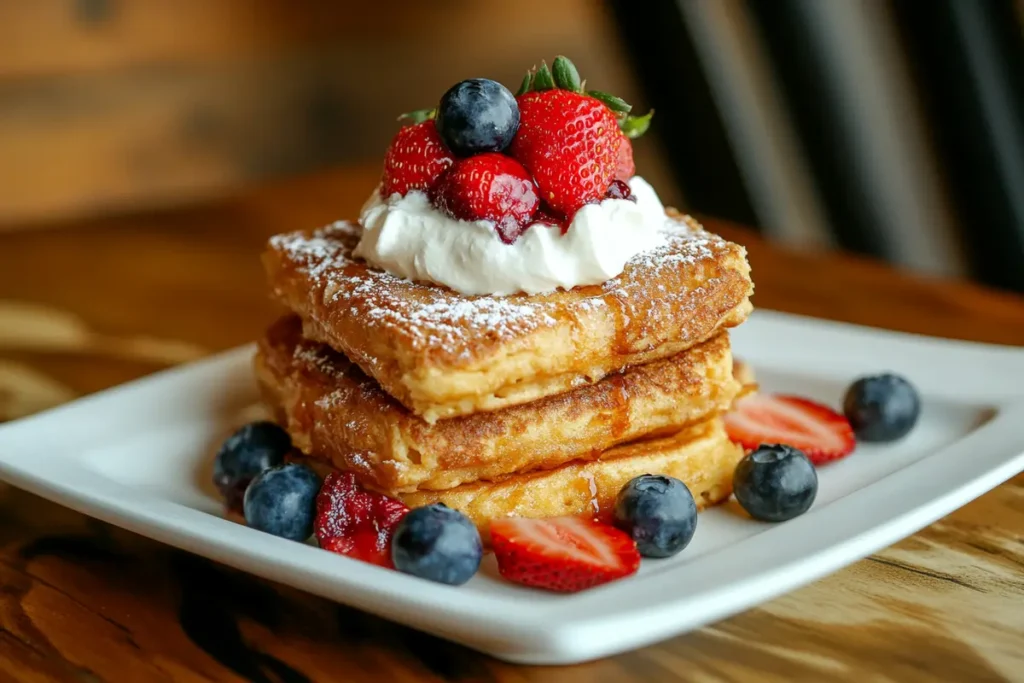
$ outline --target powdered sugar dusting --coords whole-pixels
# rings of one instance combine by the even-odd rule
[[[504,339],[531,332],[537,328],[556,325],[552,304],[520,301],[521,297],[464,297],[444,289],[403,280],[385,272],[368,268],[350,254],[359,234],[359,226],[342,221],[310,234],[299,232],[275,236],[270,240],[271,247],[284,253],[289,261],[306,273],[314,285],[311,294],[322,296],[324,302],[369,326],[384,328],[390,333],[408,336],[420,348],[442,348],[451,352],[466,351],[464,339],[483,333]]]
[[[629,328],[626,334],[644,337],[651,328],[662,325],[671,319],[686,319],[689,312],[698,309],[704,301],[723,285],[723,272],[720,267],[721,256],[738,248],[719,236],[706,231],[692,218],[669,214],[662,229],[664,245],[637,255],[628,262],[623,276],[606,282],[602,287],[609,305],[613,306],[620,325]]]
[[[654,271],[689,266],[715,257],[715,251],[728,244],[724,239],[716,235],[694,227],[685,222],[668,218],[661,231],[665,241],[663,245],[637,255],[630,260],[627,267],[641,268]]]
[[[348,394],[349,393],[342,390],[338,390],[324,395],[315,401],[315,405],[322,410],[331,410],[346,403]]]
[[[281,254],[284,265],[306,275],[310,282],[308,295],[315,308],[328,307],[332,315],[391,336],[402,337],[415,349],[443,353],[454,358],[472,356],[487,342],[504,342],[613,305],[619,314],[634,320],[647,314],[668,315],[671,309],[662,303],[674,299],[676,307],[698,301],[703,287],[714,289],[718,273],[709,270],[726,251],[737,248],[727,241],[700,228],[694,221],[669,215],[662,230],[665,244],[630,258],[622,274],[596,288],[596,294],[585,297],[567,296],[561,294],[465,297],[442,287],[405,280],[368,266],[351,254],[362,232],[357,224],[343,220],[311,233],[297,232],[271,237],[270,246]]]
[[[345,245],[337,240],[329,239],[328,235],[337,228],[344,227],[343,223],[337,223],[310,236],[300,233],[292,233],[273,236],[270,240],[271,247],[286,252],[295,258],[305,262],[307,271],[310,277],[314,279],[321,279],[333,264],[337,264],[342,259],[347,259]]]
[[[340,378],[345,375],[346,367],[340,367],[330,358],[323,354],[318,352],[316,348],[304,345],[300,345],[296,347],[293,355],[295,360],[301,363],[314,368],[325,375],[332,378]]]

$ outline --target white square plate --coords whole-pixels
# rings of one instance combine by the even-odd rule
[[[479,575],[461,588],[438,585],[258,532],[222,518],[223,507],[208,483],[213,451],[258,397],[250,373],[251,347],[243,348],[98,394],[26,419],[0,426],[0,477],[20,487],[100,519],[258,575],[333,599],[518,663],[574,663],[640,647],[724,617],[812,581],[912,533],[1009,478],[1024,468],[1024,350],[915,337],[760,311],[734,333],[735,354],[752,363],[764,390],[798,393],[836,406],[846,386],[858,375],[889,370],[903,374],[917,386],[925,401],[922,417],[914,432],[898,445],[862,447],[845,460],[821,468],[818,499],[810,512],[786,524],[770,525],[747,520],[728,505],[703,513],[692,545],[674,559],[645,561],[637,576],[575,595],[554,595],[502,582],[489,557]]]

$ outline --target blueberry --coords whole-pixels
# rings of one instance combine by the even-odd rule
[[[797,517],[808,510],[816,497],[818,482],[814,466],[804,453],[797,449],[784,445],[761,445],[739,462],[735,470],[733,484],[735,496],[742,507],[755,519],[771,522],[781,522]]]
[[[892,373],[860,378],[849,387],[843,400],[843,410],[859,440],[867,442],[889,442],[902,438],[916,425],[921,409],[919,396],[915,388],[905,379]]]
[[[479,78],[466,80],[456,84],[443,95],[438,108],[435,122],[441,138],[450,151],[457,156],[465,157],[484,152],[501,152],[510,144],[519,126],[520,116],[518,105],[512,93],[502,85],[492,80]]]
[[[276,424],[264,420],[244,425],[224,441],[217,454],[214,464],[213,482],[232,509],[240,509],[244,492],[251,481],[264,470],[283,462],[285,456],[291,448],[290,436]]]
[[[320,486],[319,478],[309,466],[293,463],[287,463],[266,470],[256,477],[245,491],[244,500],[244,517],[250,527],[291,540],[304,541],[312,535],[315,515],[315,502]]]
[[[453,585],[460,585],[468,581],[478,570],[483,552],[481,539],[477,528],[465,515],[442,504],[437,503],[411,510],[397,526],[392,539],[392,557],[395,568],[402,572],[433,581]]]
[[[698,513],[694,498],[685,484],[676,478],[648,474],[636,477],[623,487],[616,499],[614,510],[614,525],[630,535],[636,543],[640,554],[646,557],[669,557],[679,552],[689,544],[696,530]]]

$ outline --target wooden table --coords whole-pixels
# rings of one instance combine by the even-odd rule
[[[1024,476],[1020,476],[913,537],[815,584],[723,622],[639,651],[578,667],[526,668],[504,664],[456,645],[209,562],[81,516],[10,487],[0,487],[0,682],[15,681],[473,681],[536,682],[684,680],[703,681],[1000,681],[1024,678]],[[296,181],[209,206],[0,235],[0,419],[15,417],[252,339],[276,314],[266,298],[257,254],[269,234],[352,215],[375,182],[376,169],[355,169]],[[749,245],[760,307],[928,334],[1024,345],[1024,300],[957,283],[922,281],[852,257],[784,253],[735,226],[708,221],[710,227]]]

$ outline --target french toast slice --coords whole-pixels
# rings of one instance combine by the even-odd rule
[[[624,371],[594,383],[531,403],[439,421],[432,426],[403,406],[343,355],[324,345],[303,339],[299,319],[289,315],[275,323],[260,340],[254,364],[264,398],[301,452],[356,474],[366,486],[392,494],[425,489],[447,489],[480,480],[492,480],[512,473],[555,468],[575,459],[590,460],[618,444],[675,431],[728,409],[742,388],[733,376],[733,360],[726,332],[677,355]]]
[[[550,470],[510,475],[496,481],[480,481],[441,491],[427,490],[398,494],[398,498],[412,508],[440,502],[461,511],[479,528],[484,539],[488,539],[490,520],[511,516],[540,518],[570,515],[586,515],[608,520],[618,492],[633,478],[645,474],[661,474],[682,479],[693,495],[699,511],[724,501],[731,495],[734,469],[743,455],[743,449],[729,440],[720,417],[715,417],[667,436],[620,445],[602,453],[596,460],[578,460]],[[298,457],[323,476],[336,469],[322,459]]]
[[[594,382],[626,368],[673,356],[743,322],[750,313],[753,287],[744,248],[702,229],[692,218],[669,211],[663,230],[665,245],[630,259],[621,275],[603,284],[534,295],[465,297],[442,286],[399,279],[351,256],[361,232],[357,223],[340,222],[319,230],[278,235],[270,240],[263,259],[273,297],[302,318],[304,335],[342,352],[393,397],[427,422],[528,403]]]
[[[486,535],[490,520],[511,516],[548,517],[571,515],[591,515],[607,519],[611,513],[617,493],[632,479],[643,474],[661,474],[681,479],[691,491],[700,510],[723,501],[731,495],[733,473],[744,451],[728,439],[721,418],[716,417],[686,428],[670,436],[621,445],[606,451],[596,460],[574,461],[552,470],[509,476],[499,481],[474,483],[443,491],[419,491],[398,496],[411,508],[439,502],[465,513]]]

